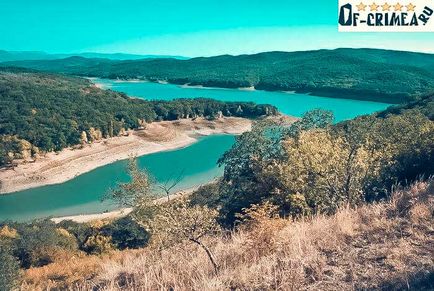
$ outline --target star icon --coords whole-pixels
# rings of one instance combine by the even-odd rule
[[[373,3],[370,5],[369,4],[370,10],[371,11],[377,11],[379,5],[375,4],[375,2]]]
[[[395,6],[394,4],[394,10],[397,11],[401,11],[403,6],[399,3],[398,2]]]
[[[360,11],[365,11],[365,10],[367,6],[366,4],[365,6],[365,4],[361,2],[360,4],[356,5],[356,6],[359,12]]]
[[[382,11],[390,11],[390,9],[391,5],[390,5],[386,2],[385,4],[380,7],[382,7]]]
[[[407,5],[406,4],[407,11],[414,11],[414,10],[416,6],[411,3]]]

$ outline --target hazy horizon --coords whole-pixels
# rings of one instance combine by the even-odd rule
[[[211,56],[227,54],[236,55],[257,53],[267,51],[301,51],[321,49],[350,48],[375,48],[434,53],[434,33],[339,33],[337,25],[338,2],[329,0],[312,0],[308,5],[300,2],[271,0],[267,1],[251,0],[208,2],[190,0],[180,3],[175,1],[103,0],[64,2],[49,0],[35,1],[17,0],[2,4],[3,15],[0,19],[0,48],[9,51],[41,51],[53,54],[75,54],[87,52],[104,53],[118,53],[148,55],[169,55],[190,57]]]
[[[105,52],[88,51],[80,52],[65,52],[59,53],[55,52],[35,51],[13,51],[7,50],[0,48],[0,51],[3,51],[11,53],[26,53],[45,54],[49,56],[65,55],[65,58],[75,55],[80,56],[87,54],[113,55],[123,55],[128,56],[128,55],[140,57],[141,56],[156,56],[176,58],[183,58],[188,59],[192,58],[209,57],[216,57],[226,55],[232,56],[251,55],[270,52],[285,52],[289,53],[296,52],[303,52],[323,50],[351,49],[374,49],[383,50],[398,51],[414,53],[419,53],[433,55],[434,52],[427,52],[410,50],[396,49],[387,49],[368,47],[338,47],[333,49],[325,48],[303,50],[283,51],[285,50],[262,51],[252,53],[230,54],[231,53],[224,54],[204,56],[190,56],[178,55],[156,54],[147,54],[120,52],[121,51]]]

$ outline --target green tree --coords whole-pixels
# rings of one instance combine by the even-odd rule
[[[321,110],[314,110],[307,113],[299,120],[291,124],[280,120],[266,120],[255,123],[251,131],[243,134],[237,138],[233,147],[222,156],[218,163],[225,166],[223,179],[220,185],[220,199],[221,207],[220,211],[221,221],[226,224],[232,224],[235,220],[237,213],[253,204],[259,204],[276,190],[276,186],[280,182],[276,179],[269,175],[266,180],[264,171],[280,161],[285,161],[287,154],[282,146],[282,141],[286,138],[291,137],[296,137],[303,131],[320,128],[329,127],[334,117],[330,112]]]
[[[344,202],[354,206],[364,200],[363,194],[365,179],[370,163],[370,158],[367,151],[363,147],[351,148],[342,137],[333,137],[327,130],[317,129],[302,132],[297,138],[289,138],[283,144],[286,154],[285,160],[276,162],[265,170],[262,183],[273,181],[275,186],[271,200],[278,203],[284,210],[292,214],[300,214],[300,211],[304,212],[303,206],[305,202],[314,212],[332,213]]]
[[[321,128],[325,128],[333,124],[334,116],[332,111],[320,109],[316,109],[308,111],[304,114],[300,120],[298,120],[291,125],[286,132],[287,135],[293,137],[299,134],[304,131],[314,129]]]

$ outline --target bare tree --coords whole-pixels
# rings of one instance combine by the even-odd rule
[[[154,235],[154,243],[160,246],[169,246],[186,240],[194,243],[204,250],[209,260],[213,267],[215,273],[218,273],[219,267],[212,252],[205,242],[204,237],[216,234],[221,230],[217,222],[218,211],[204,206],[193,205],[192,207],[186,198],[180,198],[160,205],[152,220],[149,221],[148,227]]]
[[[135,159],[131,157],[128,167],[128,171],[132,179],[127,183],[120,183],[116,189],[109,192],[105,198],[109,198],[124,206],[133,207],[134,209],[132,216],[139,224],[151,233],[152,242],[161,248],[185,241],[189,241],[197,245],[204,250],[213,267],[215,274],[220,270],[213,254],[203,239],[206,236],[215,234],[221,230],[216,219],[218,214],[217,210],[203,206],[193,205],[184,197],[177,199],[170,200],[170,192],[182,179],[183,171],[174,179],[170,179],[165,184],[158,186],[166,193],[168,200],[167,202],[158,201],[158,197],[152,189],[152,182],[148,174],[144,171],[139,169]]]
[[[164,192],[166,195],[168,201],[170,201],[171,191],[183,180],[184,176],[184,169],[176,176],[175,177],[175,172],[173,172],[167,181],[163,184],[158,185],[158,189],[159,188],[164,191]]]

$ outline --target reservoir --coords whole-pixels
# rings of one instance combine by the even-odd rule
[[[132,97],[136,97],[146,99],[171,100],[177,98],[193,98],[202,97],[211,98],[223,101],[237,101],[254,102],[258,104],[270,104],[276,106],[280,112],[289,115],[298,117],[307,111],[318,108],[334,111],[335,121],[339,121],[353,118],[359,115],[367,114],[385,109],[389,104],[367,101],[323,97],[287,92],[240,89],[205,88],[184,86],[169,84],[162,84],[150,82],[130,81],[116,81],[105,79],[93,79],[91,80],[103,88],[123,92]]]
[[[62,216],[76,214],[97,213],[116,208],[110,201],[101,202],[101,198],[106,192],[115,187],[118,182],[128,182],[126,168],[128,161],[124,160],[100,167],[61,184],[49,185],[0,196],[0,220],[25,220],[50,216]],[[202,137],[195,143],[187,147],[175,150],[160,152],[142,156],[137,159],[140,168],[145,168],[156,183],[163,183],[172,181],[181,176],[182,180],[173,191],[185,189],[206,183],[217,177],[222,175],[224,169],[217,166],[216,161],[234,142],[235,138],[231,135],[214,135]]]
[[[81,175],[64,183],[40,187],[0,196],[0,220],[15,220],[20,221],[51,216],[60,216],[101,212],[113,209],[117,207],[108,201],[101,202],[101,197],[120,182],[128,181],[126,170],[127,161],[118,161]],[[224,101],[251,101],[257,103],[266,103],[274,105],[283,113],[294,116],[300,116],[306,111],[317,108],[327,109],[333,111],[335,116],[335,121],[339,121],[385,109],[390,104],[344,99],[319,97],[303,94],[234,89],[188,87],[175,85],[144,82],[135,82],[92,79],[104,88],[123,92],[133,97],[148,99],[169,100],[177,98],[188,98],[201,97],[212,98]],[[139,167],[145,168],[157,183],[164,183],[182,175],[182,180],[174,190],[182,190],[206,183],[222,175],[223,169],[218,167],[216,162],[221,155],[232,146],[236,137],[229,135],[216,135],[199,138],[198,142],[184,148],[146,155],[138,158]]]

